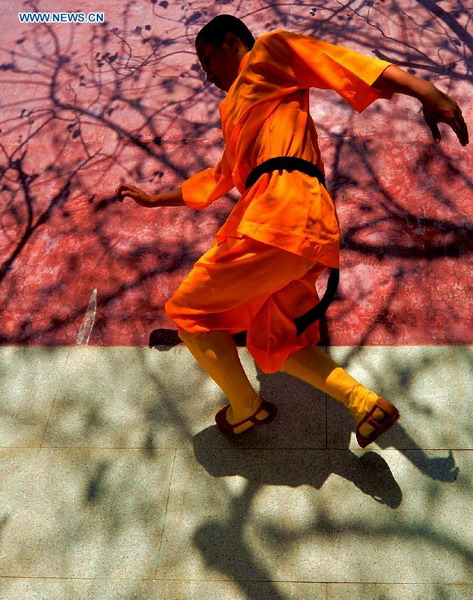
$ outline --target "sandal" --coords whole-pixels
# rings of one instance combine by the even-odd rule
[[[263,425],[268,424],[274,420],[277,414],[277,406],[269,402],[263,400],[260,406],[252,415],[240,422],[235,424],[230,424],[227,419],[226,416],[228,405],[219,410],[215,416],[215,420],[218,427],[223,433],[234,435],[241,435],[235,433],[235,429],[248,422],[251,422],[255,425]],[[267,411],[269,413],[267,417],[261,420],[256,418],[256,415],[263,410]]]
[[[356,437],[357,441],[361,448],[365,448],[369,444],[378,439],[380,435],[386,431],[399,419],[400,415],[396,407],[383,397],[379,397],[376,403],[365,417],[357,425]],[[369,437],[362,436],[359,430],[361,426],[366,423],[375,428],[370,434]],[[381,410],[385,415],[379,420],[375,420],[374,416],[373,416],[376,409]]]

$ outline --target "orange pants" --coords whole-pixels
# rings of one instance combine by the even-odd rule
[[[298,337],[293,319],[303,314],[319,301],[315,286],[316,279],[326,267],[281,249],[245,237],[241,239],[227,238],[222,243],[216,244],[200,258],[165,306],[166,314],[177,326],[180,333],[199,334],[211,331],[225,331],[231,334],[247,330],[247,347],[255,361],[264,373],[278,372],[291,354],[319,341],[319,323],[312,324]]]

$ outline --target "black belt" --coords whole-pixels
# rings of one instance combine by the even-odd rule
[[[282,169],[291,170],[298,170],[318,179],[320,183],[326,187],[325,178],[321,170],[315,164],[300,158],[283,156],[269,159],[265,161],[252,170],[246,181],[246,189],[252,186],[262,174]],[[302,315],[294,319],[298,336],[310,325],[321,318],[334,298],[337,290],[339,279],[339,270],[332,267],[329,277],[326,290],[323,297],[318,304]]]
[[[269,159],[265,161],[252,170],[248,176],[246,182],[246,189],[253,185],[263,173],[268,173],[277,170],[285,169],[288,170],[298,170],[316,178],[325,186],[325,177],[321,170],[314,164],[301,158],[295,157],[282,156]]]

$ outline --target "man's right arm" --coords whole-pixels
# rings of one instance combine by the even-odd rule
[[[186,206],[186,205],[183,199],[182,191],[182,187],[153,196],[158,202],[157,206]]]
[[[148,194],[136,186],[129,184],[120,184],[116,190],[117,199],[122,202],[125,197],[131,197],[135,202],[144,207],[151,208],[170,206],[185,206],[197,210],[201,210],[217,199],[228,193],[234,186],[232,171],[227,160],[226,151],[224,149],[221,159],[216,166],[207,168],[186,179],[179,188],[167,192],[155,194]],[[186,196],[186,202],[182,197]]]
[[[153,194],[148,194],[136,186],[129,184],[120,184],[116,190],[116,196],[119,201],[123,201],[127,197],[131,197],[138,205],[148,208],[152,208],[172,206],[186,206],[182,194],[182,187],[170,191],[152,195]]]

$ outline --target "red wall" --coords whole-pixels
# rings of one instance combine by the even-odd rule
[[[198,257],[211,245],[213,236],[239,194],[235,192],[199,213],[187,208],[143,209],[129,201],[115,203],[113,191],[121,180],[154,192],[175,188],[189,175],[216,163],[223,151],[218,110],[224,92],[206,83],[194,52],[194,36],[215,14],[230,13],[244,20],[256,37],[269,30],[282,29],[305,33],[387,59],[431,81],[458,101],[468,123],[472,115],[472,37],[466,30],[468,15],[461,2],[405,1],[395,2],[325,2],[308,6],[295,2],[293,6],[254,2],[238,3],[218,2],[208,10],[208,2],[81,2],[81,7],[62,1],[34,3],[41,11],[104,11],[105,25],[77,24],[34,25],[18,23],[18,11],[34,10],[31,3],[15,2],[1,3],[2,37],[0,44],[0,167],[2,175],[0,213],[0,340],[2,344],[40,345],[73,344],[84,340],[97,345],[146,345],[152,328],[173,328],[162,310],[165,302]],[[370,344],[469,344],[473,342],[472,225],[472,145],[462,148],[452,131],[441,125],[443,141],[434,147],[418,101],[403,96],[377,102],[359,116],[333,92],[311,90],[311,113],[318,128],[329,184],[337,205],[344,236],[340,298],[329,310],[328,337],[333,345]],[[96,289],[96,305],[89,300]]]

